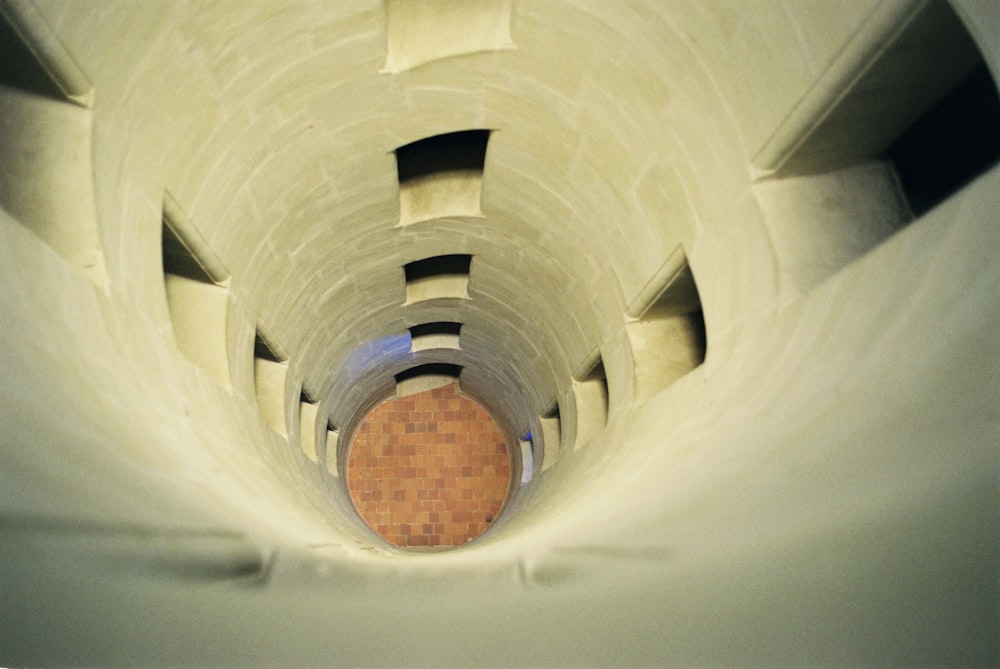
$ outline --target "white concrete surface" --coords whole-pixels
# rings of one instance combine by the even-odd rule
[[[882,177],[803,181],[757,160],[768,145],[785,157],[790,127],[819,128],[802,109],[839,96],[847,63],[869,64],[886,15],[911,16],[926,3],[907,0],[618,1],[564,0],[456,3],[387,3],[413,15],[403,38],[382,1],[34,0],[38,14],[93,87],[92,108],[0,89],[0,336],[0,661],[1,665],[724,666],[990,666],[998,664],[1000,312],[1000,168],[994,168],[923,217],[889,235]],[[392,391],[394,374],[431,362],[462,365],[462,388],[488,406],[513,439],[531,428],[540,465],[489,533],[459,551],[410,555],[379,546],[357,516],[336,471],[358,415]],[[160,258],[164,190],[173,196],[231,275],[224,326],[229,388],[174,337]],[[635,366],[651,354],[634,346],[629,307],[641,301],[679,246],[696,281],[709,339],[705,363],[653,390]],[[432,135],[479,128],[492,129],[476,215],[464,208],[404,227],[393,149]],[[441,254],[475,256],[465,298],[408,301],[403,265]],[[576,451],[576,428],[594,418],[574,397],[573,375],[599,349],[612,395],[605,423]],[[1000,75],[999,9],[994,0],[955,0],[994,77]],[[283,432],[309,428],[294,418],[303,383],[317,390],[317,421],[339,426],[317,444],[317,463]],[[288,354],[278,383],[255,384],[254,331],[262,320]],[[461,349],[411,350],[407,327],[435,321],[462,322]],[[473,12],[476,28],[456,50],[426,43],[442,12]],[[38,232],[42,210],[80,239]],[[561,430],[539,418],[559,401]]]

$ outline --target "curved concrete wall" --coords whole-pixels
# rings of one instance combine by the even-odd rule
[[[1000,229],[996,224],[1000,171],[996,166],[898,233],[909,212],[875,139],[854,141],[888,134],[880,109],[910,89],[894,56],[916,51],[950,63],[940,41],[918,42],[947,5],[921,1],[613,2],[382,2],[16,1],[7,16],[60,45],[94,86],[91,108],[73,115],[73,142],[60,144],[67,131],[35,133],[53,173],[75,179],[52,216],[94,209],[106,286],[32,227],[25,171],[3,170],[0,208],[0,417],[0,664],[771,665],[995,664],[998,660],[998,454]],[[537,442],[534,474],[491,530],[461,551],[414,556],[385,545],[355,516],[338,471],[353,423],[392,388],[394,374],[426,361],[464,365],[461,384],[495,413],[511,440],[531,430]],[[205,339],[225,343],[229,372],[207,371],[189,357],[199,335],[171,321],[161,257],[165,197],[230,275],[213,293]],[[473,129],[491,130],[481,174],[447,179],[427,197],[457,197],[462,215],[402,223],[395,149],[427,137]],[[670,301],[675,266],[691,269],[708,336],[705,363],[659,389],[642,365],[655,338],[637,342],[636,305],[657,295]],[[470,254],[468,296],[406,304],[405,264],[445,254]],[[1000,70],[1000,9],[988,0],[952,4],[996,80]],[[262,419],[254,353],[257,332],[287,358],[284,395],[267,399],[269,416],[284,402],[285,425]],[[408,327],[433,321],[462,322],[461,348],[411,352]],[[299,406],[303,384],[318,402],[316,432],[300,448]],[[561,444],[545,444],[541,420],[558,401]],[[61,123],[63,100],[38,96],[40,123]],[[0,147],[5,167],[29,149]],[[480,212],[468,211],[468,188],[480,188]],[[341,427],[338,447],[324,441],[327,425]],[[31,95],[4,88],[0,105]],[[91,152],[91,169],[79,167],[81,145]],[[433,47],[434,31],[461,36]]]

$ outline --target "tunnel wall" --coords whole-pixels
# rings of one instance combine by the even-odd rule
[[[93,201],[106,285],[29,229],[21,209],[0,202],[0,327],[3,334],[0,465],[0,662],[7,664],[315,663],[366,664],[690,664],[992,664],[997,662],[997,332],[1000,321],[996,167],[905,228],[835,262],[817,278],[788,286],[789,268],[816,253],[813,234],[790,243],[769,198],[795,184],[763,181],[755,158],[843,53],[871,45],[878,20],[918,12],[925,2],[769,3],[740,8],[726,3],[510,3],[508,41],[387,73],[386,7],[378,2],[276,4],[39,2],[32,4],[96,88],[88,125]],[[463,380],[516,435],[536,426],[557,400],[562,424],[558,460],[522,488],[501,521],[468,548],[439,555],[410,555],[375,544],[319,450],[316,463],[300,447],[297,414],[303,384],[314,390],[321,427],[346,425],[408,365],[438,358],[408,350],[407,327],[463,315],[461,363],[474,368]],[[208,373],[178,347],[166,295],[161,254],[165,192],[169,192],[229,272],[225,311],[229,383]],[[638,395],[626,311],[680,246],[695,279],[708,337],[705,363],[648,397]],[[425,137],[472,128],[491,128],[481,187],[481,216],[457,216],[401,227],[395,150]],[[444,252],[472,254],[468,301],[405,305],[405,264]],[[285,354],[285,435],[262,419],[255,386],[255,337],[260,333]],[[993,2],[954,2],[996,79],[1000,53]],[[597,352],[610,394],[604,426],[577,441],[581,394]],[[76,103],[45,97],[42,108]]]

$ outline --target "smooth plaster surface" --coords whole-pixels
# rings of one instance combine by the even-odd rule
[[[5,665],[302,664],[367,665],[996,665],[1000,653],[998,446],[1000,442],[1000,240],[998,167],[885,240],[884,178],[850,180],[855,203],[834,182],[762,183],[755,160],[803,101],[811,102],[830,68],[877,53],[886,14],[908,16],[926,3],[901,0],[718,2],[515,0],[482,21],[481,44],[448,55],[416,45],[410,63],[389,56],[386,5],[375,0],[223,2],[36,0],[37,12],[95,89],[91,109],[0,88],[5,138],[32,131],[30,143],[4,143],[0,208],[0,663]],[[460,551],[414,556],[378,547],[351,508],[336,467],[357,416],[394,390],[393,376],[418,363],[460,364],[462,389],[489,406],[512,439],[532,430],[540,465],[490,532]],[[230,273],[224,330],[228,385],[177,338],[160,260],[164,192],[168,190]],[[705,364],[652,392],[642,378],[625,315],[680,246],[696,281],[709,339]],[[445,215],[402,227],[394,149],[431,135],[491,127],[477,215]],[[407,302],[403,265],[443,253],[475,256],[466,297]],[[107,285],[35,226],[25,196],[52,211],[53,222],[98,241]],[[996,78],[1000,70],[1000,6],[989,0],[959,0],[954,4]],[[574,395],[573,374],[599,349],[613,398],[602,430]],[[269,323],[289,356],[283,382],[262,385],[252,351],[258,322]],[[427,322],[462,322],[461,349],[412,350],[407,328]],[[317,390],[316,460],[297,416],[303,383]],[[829,194],[834,206],[816,218],[808,212]],[[573,450],[583,425],[588,447]],[[558,401],[559,419],[540,420]]]

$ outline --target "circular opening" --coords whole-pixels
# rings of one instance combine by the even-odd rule
[[[495,421],[482,406],[459,392],[457,382],[444,386],[385,401],[369,413],[357,430],[348,455],[348,486],[352,500],[360,515],[370,528],[390,543],[403,547],[454,547],[463,545],[483,533],[498,516],[510,485],[511,460],[505,438]]]

